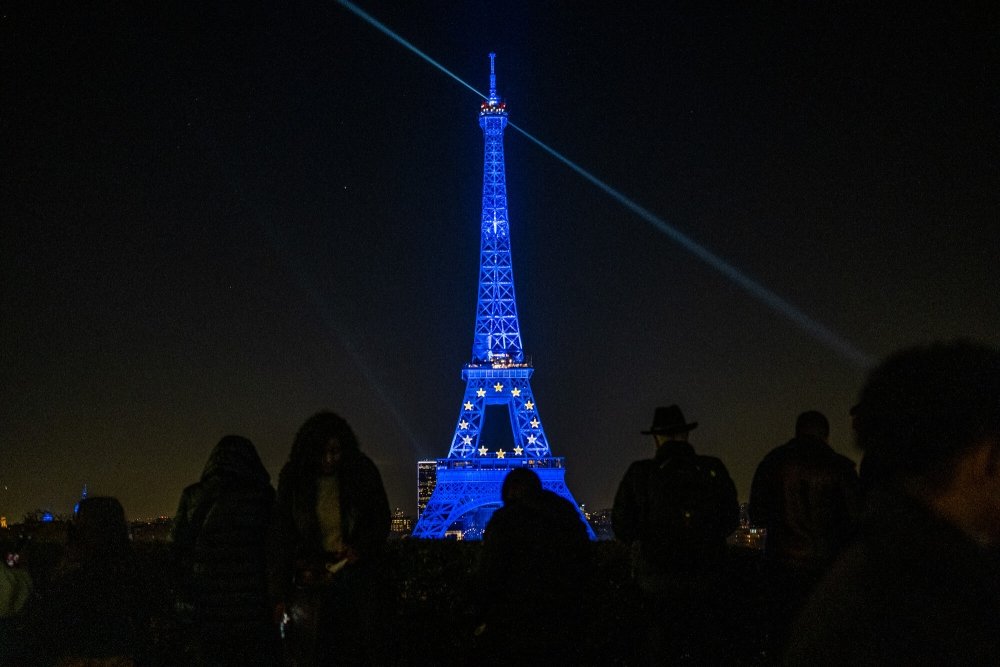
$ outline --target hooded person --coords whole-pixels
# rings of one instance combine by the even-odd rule
[[[252,442],[241,436],[232,435],[222,438],[212,450],[199,481],[183,489],[171,534],[172,547],[179,570],[179,607],[190,614],[195,627],[199,663],[209,665],[254,665],[273,664],[277,654],[277,635],[271,623],[271,613],[266,584],[267,541],[275,494],[266,471]]]

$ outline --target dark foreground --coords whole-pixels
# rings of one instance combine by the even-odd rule
[[[396,592],[394,608],[385,610],[399,644],[402,665],[462,665],[470,663],[478,620],[473,601],[476,584],[476,565],[480,544],[467,542],[406,540],[390,542],[385,572]],[[643,639],[644,610],[630,581],[628,549],[615,542],[594,542],[591,580],[580,582],[590,599],[586,654],[598,665],[638,665]],[[731,551],[728,571],[720,573],[730,594],[717,601],[735,620],[734,627],[720,633],[720,641],[725,645],[726,663],[738,665],[768,664],[773,659],[766,647],[767,630],[763,625],[761,576],[758,552],[735,548]],[[173,614],[174,601],[167,547],[164,543],[136,543],[145,574],[148,598],[154,602],[150,665],[180,667],[190,663],[192,633]],[[61,545],[37,543],[31,546],[32,573],[42,591],[61,552]],[[681,648],[676,661],[681,664],[693,662]],[[524,631],[532,631],[528,621]]]

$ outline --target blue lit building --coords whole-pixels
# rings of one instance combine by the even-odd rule
[[[503,133],[508,121],[506,106],[496,94],[495,54],[490,54],[490,93],[480,107],[479,122],[485,141],[478,298],[471,361],[461,370],[466,387],[447,458],[437,459],[434,490],[413,531],[414,538],[444,538],[446,532],[460,530],[466,539],[479,539],[492,511],[501,505],[500,489],[507,472],[516,467],[531,467],[539,476],[544,487],[564,497],[578,507],[565,483],[565,459],[552,456],[530,384],[533,368],[523,349],[516,307],[506,192]],[[509,416],[512,442],[501,442],[484,432],[488,412],[496,417]]]

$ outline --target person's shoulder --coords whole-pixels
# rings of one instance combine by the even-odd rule
[[[756,466],[753,481],[754,485],[765,485],[774,484],[781,475],[783,470],[790,460],[789,443],[786,443],[769,450]]]
[[[365,452],[360,449],[352,449],[354,448],[344,451],[344,460],[348,465],[352,465],[369,467],[375,467],[375,463]]]
[[[858,483],[858,475],[856,463],[849,458],[836,452],[831,449],[827,455],[813,464],[814,475],[827,479],[831,483],[841,485],[849,483]]]
[[[365,477],[378,472],[378,468],[374,462],[369,456],[359,449],[352,449],[343,450],[339,466],[339,476],[342,480],[360,476]]]
[[[834,461],[844,460],[849,461],[851,460],[839,454],[826,442],[817,438],[797,437],[773,449],[765,456],[760,465],[766,466],[771,465],[775,466],[790,465],[804,465],[815,466],[829,465]]]
[[[540,503],[546,516],[546,522],[555,530],[565,537],[569,536],[582,537],[583,542],[589,542],[584,520],[578,508],[568,499],[550,490],[543,490],[540,499]]]
[[[525,525],[537,519],[538,509],[524,502],[506,503],[493,512],[486,526],[483,538],[485,542],[491,543],[505,542],[514,539],[521,539],[525,532]]]
[[[373,460],[359,450],[353,450],[349,457],[343,461],[337,474],[343,489],[352,494],[359,494],[373,499],[385,494],[384,484],[380,470]]]
[[[626,475],[650,470],[657,467],[657,462],[652,457],[647,459],[641,459],[632,461],[626,471]]]
[[[774,465],[779,465],[787,461],[801,458],[803,454],[802,448],[803,444],[801,440],[794,438],[788,441],[774,447],[764,456],[759,465],[763,466]]]
[[[277,480],[276,489],[280,490],[292,483],[293,479],[296,475],[295,471],[295,467],[290,461],[283,464],[279,472]]]
[[[697,465],[705,469],[718,473],[724,473],[728,476],[728,470],[725,464],[720,458],[709,455],[697,454],[693,457]]]
[[[827,474],[846,475],[857,475],[856,463],[848,457],[836,451],[827,442],[821,442],[812,446],[808,456],[804,457],[802,462],[818,472],[823,471]]]
[[[856,542],[845,551],[814,589],[809,599],[799,613],[783,664],[790,665],[820,664],[824,665],[857,663],[862,656],[869,658],[859,661],[870,665],[874,646],[865,644],[872,635],[872,629],[884,627],[903,605],[903,600],[907,595],[885,563],[880,563],[865,544]]]
[[[637,484],[642,484],[653,475],[658,465],[654,459],[642,459],[631,462],[621,479],[619,485],[620,489],[633,487]]]
[[[577,508],[566,498],[548,489],[543,489],[540,495],[541,502],[559,511],[566,513],[571,513],[578,516]]]
[[[261,503],[272,503],[276,495],[274,487],[270,483],[262,484],[255,482],[249,483],[240,483],[229,485],[220,490],[218,499],[227,501],[236,505],[244,505],[248,504],[257,505]]]
[[[199,481],[189,485],[183,489],[181,494],[179,511],[183,513],[189,513],[204,502],[208,494],[204,482]]]
[[[185,486],[181,494],[182,499],[190,499],[197,496],[203,492],[204,488],[204,483],[200,481]]]
[[[857,463],[852,459],[835,451],[834,450],[832,459],[836,464],[845,470],[848,470],[852,473],[857,474]]]
[[[517,508],[508,503],[496,509],[491,515],[486,527],[486,534],[495,533],[513,519],[516,519],[517,512]]]

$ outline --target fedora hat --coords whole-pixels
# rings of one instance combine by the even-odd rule
[[[669,435],[677,433],[687,432],[697,427],[698,422],[687,423],[680,408],[676,404],[666,407],[659,407],[655,408],[653,423],[649,430],[641,432],[642,434],[665,435]]]

